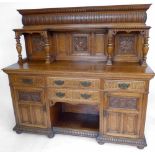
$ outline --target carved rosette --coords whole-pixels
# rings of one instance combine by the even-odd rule
[[[18,32],[15,32],[16,46],[16,47],[18,54],[18,63],[21,64],[22,64],[23,60],[22,59],[22,53],[21,55],[22,51],[22,46],[20,42],[20,40],[22,33]]]
[[[149,48],[148,40],[149,36],[149,30],[144,30],[146,31],[142,31],[141,34],[141,36],[142,34],[144,38],[143,51],[143,56],[141,65],[144,66],[148,65],[146,63],[147,55]]]

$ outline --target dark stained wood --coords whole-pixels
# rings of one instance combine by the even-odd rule
[[[150,8],[150,4],[143,4],[139,5],[102,6],[94,7],[62,8],[38,9],[18,10],[22,16],[23,28],[19,29],[14,29],[16,37],[16,46],[18,54],[18,62],[2,70],[8,75],[16,121],[16,125],[14,129],[17,133],[26,132],[45,134],[51,138],[57,133],[91,137],[95,138],[100,145],[106,142],[133,145],[143,149],[147,145],[144,133],[149,85],[149,81],[153,78],[155,74],[147,64],[146,59],[149,48],[148,40],[150,27],[145,24],[147,17],[146,11]],[[24,60],[22,57],[22,46],[19,39],[24,35],[27,56]]]
[[[98,132],[99,128],[99,117],[98,115],[88,114],[73,113],[65,112],[66,113],[61,113],[58,119],[55,123],[54,125],[55,127],[70,128],[82,130],[93,130],[91,131],[97,130]]]

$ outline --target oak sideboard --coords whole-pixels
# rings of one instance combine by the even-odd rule
[[[150,79],[154,77],[154,73],[146,63],[147,55],[149,48],[148,42],[150,26],[145,25],[147,17],[146,11],[150,8],[150,4],[140,4],[136,5],[99,6],[89,7],[52,8],[42,9],[33,9],[17,10],[22,16],[23,27],[19,29],[14,29],[15,35],[17,54],[18,52],[18,62],[2,70],[8,74],[16,123],[14,130],[18,133],[26,132],[40,134],[44,134],[51,138],[56,134],[66,134],[78,136],[83,136],[95,138],[99,144],[112,143],[124,144],[136,146],[141,149],[147,145],[145,139],[144,132],[149,84]],[[24,37],[25,43],[26,58],[22,58],[22,50],[21,37]]]

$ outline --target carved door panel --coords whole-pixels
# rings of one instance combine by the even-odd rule
[[[32,122],[33,125],[39,127],[46,127],[47,125],[46,109],[46,106],[39,106],[33,105],[35,106],[31,106],[31,110]]]
[[[142,95],[137,93],[105,93],[104,100],[104,109],[103,113],[104,127],[104,134],[114,136],[120,136],[124,137],[137,138],[139,137],[140,127],[141,109],[142,99]]]
[[[46,128],[47,126],[47,116],[46,105],[44,102],[44,92],[42,89],[36,88],[16,88],[15,91],[16,100],[16,104],[18,111],[19,120],[21,125],[31,126],[36,127]]]

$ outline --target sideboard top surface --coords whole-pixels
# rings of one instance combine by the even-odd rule
[[[71,75],[75,75],[85,76],[83,75],[90,76],[96,76],[94,77],[101,76],[107,76],[124,77],[124,76],[128,77],[130,76],[140,78],[152,78],[154,75],[154,73],[149,66],[143,67],[141,66],[137,63],[122,63],[118,62],[111,66],[105,66],[107,65],[103,62],[94,62],[74,61],[55,61],[54,63],[48,64],[45,65],[44,62],[40,61],[41,62],[36,61],[38,62],[26,62],[21,65],[17,63],[3,69],[6,73],[19,73],[46,74],[54,74],[54,75],[58,74],[66,76]]]

